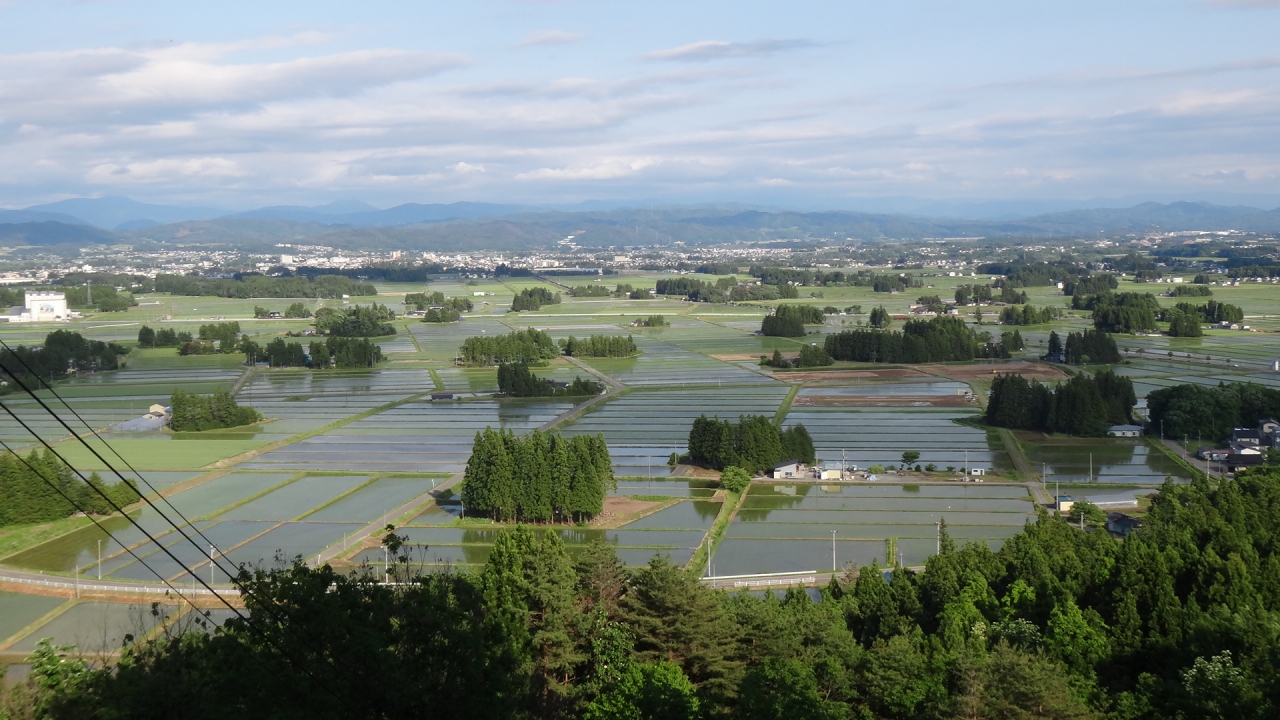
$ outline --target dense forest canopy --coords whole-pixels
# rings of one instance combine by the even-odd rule
[[[171,397],[172,412],[170,426],[174,431],[198,431],[245,426],[261,421],[263,417],[256,409],[245,406],[239,406],[227,390],[220,388],[208,396],[191,393],[181,390],[175,390]]]
[[[890,363],[918,363],[959,360],[971,360],[977,357],[1007,357],[1009,352],[997,343],[988,342],[958,317],[937,317],[929,320],[908,320],[901,331],[866,329],[847,330],[826,336],[824,347],[826,353],[837,360]]]
[[[1219,718],[1265,720],[1280,710],[1280,468],[1243,472],[1236,482],[1165,483],[1140,528],[1121,542],[1102,532],[1084,532],[1045,512],[993,552],[980,542],[957,547],[945,527],[922,572],[871,566],[832,580],[817,603],[802,591],[756,595],[712,590],[661,556],[641,568],[625,569],[609,546],[599,541],[575,562],[556,533],[518,529],[500,534],[482,570],[413,576],[410,551],[393,568],[400,585],[377,585],[372,578],[298,564],[276,573],[244,574],[249,617],[273,617],[272,623],[229,620],[221,632],[165,638],[126,652],[118,667],[69,673],[64,662],[38,663],[21,690],[35,694],[51,718],[120,717],[496,718],[636,718],[851,719],[1028,718],[1146,720]]]
[[[467,365],[493,365],[520,362],[531,363],[536,361],[552,359],[561,356],[561,350],[555,341],[545,331],[529,328],[522,331],[513,331],[505,335],[472,337],[465,339],[460,349],[460,361]]]
[[[607,492],[616,488],[610,456],[602,435],[579,435],[566,439],[557,434],[534,431],[522,437],[516,436],[508,430],[487,429],[476,434],[471,456],[466,466],[461,497],[467,515],[503,520],[543,523],[575,522],[590,519],[601,512]]]
[[[138,501],[141,497],[133,485],[124,481],[106,483],[95,472],[84,481],[50,451],[32,450],[28,455],[20,457],[10,451],[0,455],[0,527],[19,524],[43,523],[68,517],[81,508],[90,514],[103,515],[113,512],[111,506],[91,485],[97,488],[119,507],[125,507]]]
[[[732,466],[739,467],[751,474],[769,470],[778,463],[789,460],[811,463],[815,462],[815,453],[811,437],[802,423],[781,431],[770,419],[763,416],[741,416],[738,421],[722,420],[702,415],[694,421],[689,433],[687,460],[692,464],[719,470]]]
[[[775,309],[774,313],[763,318],[761,328],[761,334],[765,336],[790,337],[803,337],[806,333],[805,324],[824,324],[826,315],[820,309],[812,305],[804,304],[797,305],[780,305]]]
[[[120,365],[120,358],[129,354],[129,348],[115,343],[86,339],[77,332],[65,330],[58,330],[47,334],[43,346],[37,347],[18,346],[0,350],[0,366],[6,374],[21,379],[30,386],[66,376],[70,372],[86,372],[116,370]]]
[[[1015,374],[999,374],[993,381],[985,416],[987,424],[1002,427],[1086,436],[1106,436],[1111,425],[1129,423],[1137,399],[1132,381],[1103,369],[1092,376],[1077,375],[1053,388]]]
[[[1210,386],[1192,383],[1153,390],[1147,396],[1149,414],[1153,427],[1161,427],[1166,436],[1177,438],[1186,437],[1217,441],[1229,438],[1235,427],[1255,428],[1264,419],[1280,419],[1280,390],[1253,383],[1234,382]]]
[[[511,312],[517,312],[531,310],[536,311],[546,304],[558,304],[562,301],[559,293],[552,294],[547,288],[538,287],[522,289],[512,299]]]
[[[571,383],[563,384],[540,378],[530,370],[526,363],[499,364],[497,371],[497,380],[500,393],[513,397],[545,397],[597,395],[603,391],[603,385],[577,377]]]
[[[602,357],[615,358],[628,357],[638,354],[639,350],[632,336],[615,336],[593,335],[585,338],[579,339],[571,335],[566,340],[561,340],[559,344],[564,354],[573,357]]]
[[[390,323],[395,317],[395,313],[385,306],[375,303],[370,306],[359,306],[348,308],[333,308],[327,307],[317,310],[315,314],[315,328],[320,334],[344,337],[383,337],[397,334],[397,329]]]

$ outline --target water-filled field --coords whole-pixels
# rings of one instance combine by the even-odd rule
[[[802,423],[813,439],[819,460],[837,461],[843,458],[850,464],[864,468],[874,465],[898,465],[904,451],[920,452],[919,464],[935,464],[940,469],[950,466],[963,469],[967,460],[970,467],[1005,469],[1012,465],[998,434],[953,422],[959,418],[972,417],[971,413],[923,409],[897,410],[804,409],[792,409],[784,422],[784,427]]]
[[[627,359],[587,359],[588,364],[629,386],[636,387],[674,386],[678,387],[703,385],[722,386],[752,384],[771,384],[777,382],[765,375],[680,348],[674,344],[636,335],[635,342],[642,352],[638,357]]]
[[[771,419],[787,395],[788,389],[780,385],[759,387],[746,387],[723,391],[712,388],[642,391],[633,392],[598,406],[564,429],[564,435],[604,433],[617,475],[642,477],[667,475],[666,464],[669,454],[685,452],[688,434],[694,420],[701,414],[736,421],[740,415],[763,415]]]
[[[154,617],[150,605],[121,604],[100,602],[82,602],[72,606],[45,624],[13,643],[8,650],[28,652],[34,649],[39,639],[50,637],[55,645],[74,645],[81,651],[91,653],[112,653],[121,649],[127,635],[141,638],[174,613],[177,607],[162,605],[158,607],[159,615]]]
[[[1034,468],[1047,467],[1049,482],[1124,484],[1159,486],[1168,477],[1184,481],[1189,480],[1189,475],[1179,464],[1146,444],[1144,440],[1121,438],[1047,438],[1019,433],[1019,441]],[[1089,474],[1092,461],[1092,480]]]
[[[245,463],[245,467],[264,469],[286,468],[300,470],[337,470],[361,472],[457,473],[465,466],[475,434],[488,426],[509,429],[519,434],[529,432],[574,406],[571,402],[532,400],[428,401],[408,403],[263,455]]]
[[[893,539],[904,563],[921,563],[937,542],[938,522],[945,520],[951,537],[958,542],[977,541],[996,547],[1034,517],[1029,496],[1023,487],[967,484],[949,485],[860,485],[754,484],[715,552],[715,572],[719,575],[748,574],[830,569],[833,541],[838,569],[847,563],[894,562],[897,558],[887,557],[889,539]]]
[[[31,595],[0,591],[0,647],[3,647],[6,641],[25,627],[64,603],[65,599],[36,595]]]

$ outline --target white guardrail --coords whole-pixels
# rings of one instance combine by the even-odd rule
[[[105,584],[59,580],[48,580],[0,574],[0,582],[21,584],[34,586],[74,590],[81,592],[97,592],[155,594],[175,594],[175,588],[142,585],[120,584]],[[211,595],[239,595],[239,589],[230,587],[213,591],[204,588],[186,589],[177,589],[176,594]]]
[[[758,587],[788,585],[800,583],[816,583],[816,571],[812,570],[780,573],[705,577],[701,578],[702,582],[715,583],[733,581],[733,587]]]

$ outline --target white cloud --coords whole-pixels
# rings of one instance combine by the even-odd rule
[[[577,43],[583,39],[583,35],[559,30],[549,30],[545,31],[537,31],[528,33],[523,39],[512,46],[516,48],[553,45],[564,45]]]
[[[799,39],[770,39],[752,42],[700,41],[673,48],[651,52],[644,55],[645,59],[671,61],[706,61],[722,59],[765,56],[787,51],[809,48],[815,46],[811,41]]]
[[[161,159],[123,164],[105,163],[92,168],[86,178],[89,182],[103,184],[128,183],[146,183],[161,182],[176,179],[209,178],[236,178],[245,176],[246,172],[234,161],[219,157],[182,159]]]

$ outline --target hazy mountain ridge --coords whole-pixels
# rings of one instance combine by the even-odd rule
[[[0,222],[11,226],[2,236],[7,244],[50,245],[71,243],[144,242],[269,246],[284,242],[302,242],[344,248],[427,250],[512,250],[548,247],[572,235],[577,244],[590,247],[684,243],[694,245],[796,239],[833,242],[938,237],[1056,237],[1151,231],[1236,230],[1280,233],[1280,211],[1197,202],[1143,203],[1125,209],[1100,208],[1049,213],[1011,221],[948,219],[912,215],[834,211],[810,212],[761,210],[741,205],[658,206],[574,212],[482,203],[408,204],[385,210],[348,211],[360,208],[359,203],[341,202],[315,208],[280,206],[229,216],[156,225],[142,220],[126,221],[127,230],[111,232],[78,222],[67,214],[33,210],[0,211]]]

